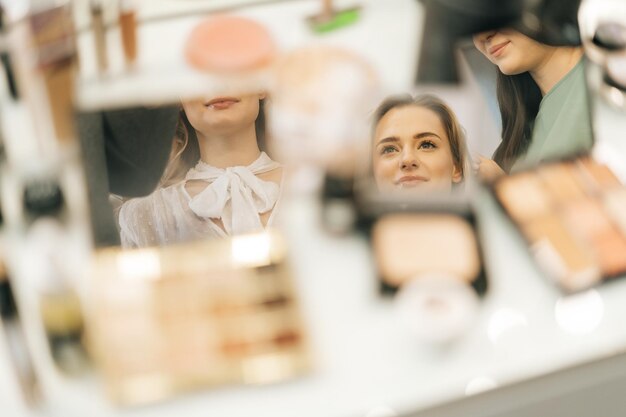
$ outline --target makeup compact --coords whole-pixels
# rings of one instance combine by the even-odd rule
[[[424,196],[419,200],[399,200],[387,195],[370,196],[363,199],[362,193],[357,201],[358,226],[365,234],[369,241],[382,294],[395,296],[397,306],[404,323],[420,340],[428,342],[447,342],[461,335],[472,323],[479,306],[479,297],[486,293],[488,285],[473,207],[460,196]]]
[[[596,161],[589,156],[583,156],[576,159],[546,164],[534,169],[503,177],[494,184],[493,191],[497,199],[527,241],[531,252],[537,263],[556,283],[561,289],[569,292],[583,290],[604,280],[626,273],[626,232],[625,225],[626,189],[609,167]]]
[[[130,405],[158,401],[192,388],[236,383],[261,384],[281,381],[301,374],[309,367],[305,336],[296,297],[285,260],[285,244],[279,235],[272,233],[260,233],[169,247],[134,250],[105,249],[96,254],[93,265],[92,284],[86,311],[89,349],[103,373],[110,397],[118,403]]]
[[[236,71],[249,71],[268,66],[274,57],[276,47],[273,40],[265,27],[252,20],[236,16],[223,15],[211,17],[198,24],[190,34],[185,47],[185,54],[187,62],[195,68],[204,71],[226,73]]]

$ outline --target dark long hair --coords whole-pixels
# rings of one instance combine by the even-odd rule
[[[537,115],[542,98],[540,89],[528,72],[515,75],[506,75],[498,71],[497,82],[497,96],[502,122],[502,141],[494,153],[493,159],[508,173],[515,161],[526,152],[531,141],[534,122]]]
[[[196,131],[189,121],[184,111],[181,107],[177,126],[168,163],[160,182],[160,187],[166,187],[176,183],[184,179],[188,171],[197,164],[200,159],[200,150]],[[260,150],[265,151],[265,127],[264,100],[259,100],[259,113],[255,122],[255,129],[257,140]]]

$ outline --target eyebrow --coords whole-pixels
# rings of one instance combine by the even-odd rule
[[[385,138],[384,138],[379,141],[378,141],[377,145],[379,145],[383,143],[394,143],[399,142],[399,138],[395,137],[387,137]]]
[[[441,137],[433,132],[423,132],[417,134],[412,137],[415,139],[421,139],[427,137],[435,137],[441,140]],[[378,145],[385,143],[395,143],[399,142],[399,138],[394,136],[390,137],[387,137],[380,140],[377,144]]]
[[[421,132],[423,133],[416,134],[414,137],[414,139],[421,139],[427,137],[435,137],[441,140],[441,137],[435,133],[433,132]]]

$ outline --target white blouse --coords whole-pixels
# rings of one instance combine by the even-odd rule
[[[272,225],[281,192],[281,186],[273,182],[260,179],[256,176],[281,167],[264,153],[261,153],[258,159],[247,167],[239,166],[222,169],[211,166],[201,161],[188,172],[184,180],[171,186],[158,189],[147,197],[132,199],[123,204],[119,213],[120,234],[123,247],[140,247],[162,245],[204,238],[221,237],[264,230],[260,215],[272,211],[267,223],[268,227]],[[201,180],[209,183],[205,189],[192,198],[188,193],[185,186],[188,180]],[[223,228],[218,225],[213,219],[222,221]]]

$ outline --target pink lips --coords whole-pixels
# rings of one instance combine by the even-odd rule
[[[429,180],[425,177],[413,175],[408,175],[410,176],[404,176],[397,180],[395,182],[396,185],[402,187],[414,187],[419,185]]]
[[[240,101],[239,99],[230,97],[219,97],[204,103],[206,107],[214,109],[221,110],[229,108]]]
[[[489,54],[494,57],[496,58],[502,55],[506,46],[511,42],[509,41],[505,41],[495,45],[489,49]]]

